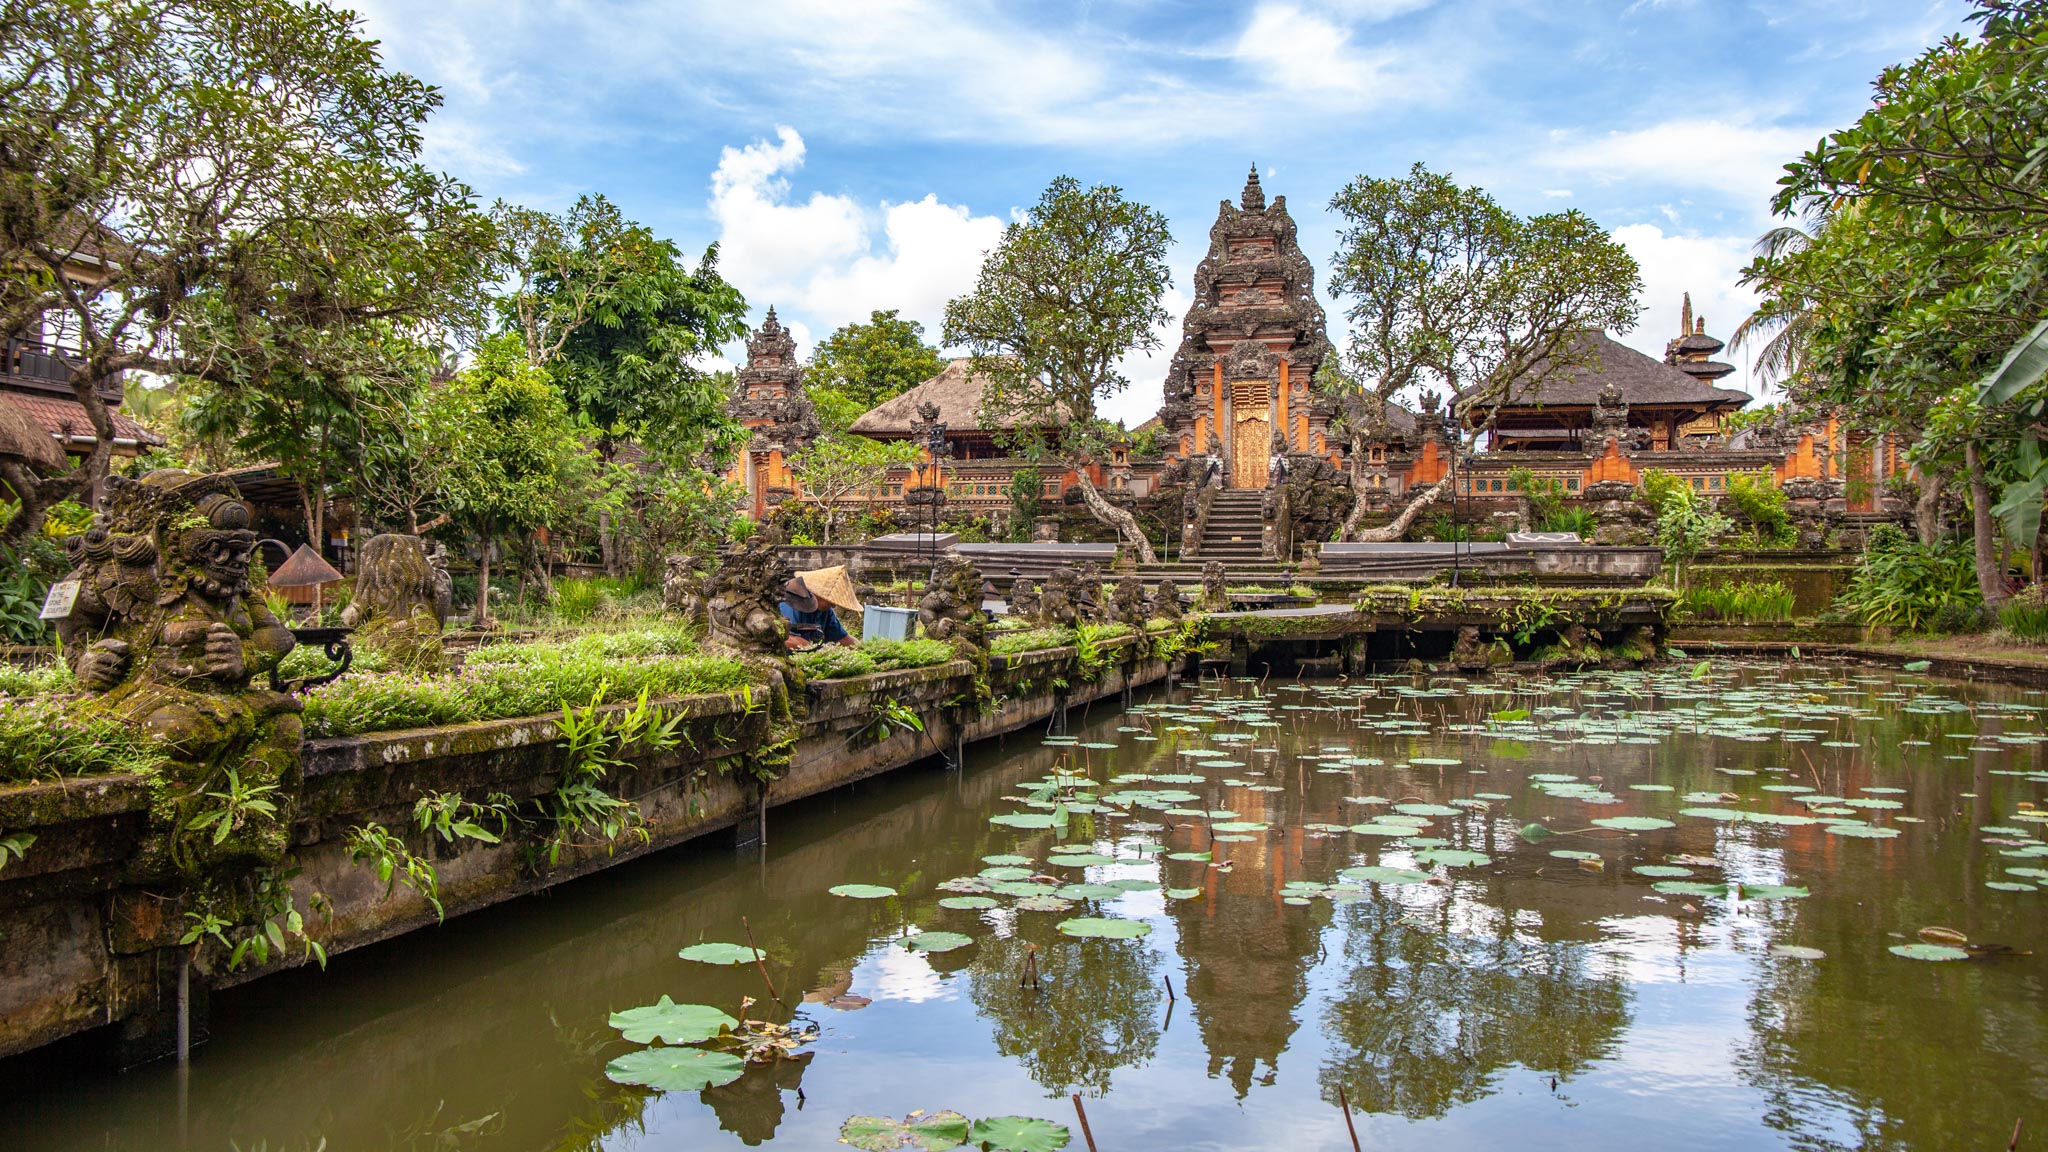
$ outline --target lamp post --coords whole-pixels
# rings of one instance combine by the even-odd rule
[[[1446,404],[1443,419],[1443,435],[1449,451],[1449,474],[1453,498],[1453,521],[1452,525],[1453,563],[1450,582],[1452,589],[1459,586],[1461,555],[1460,541],[1457,536],[1460,526],[1462,511],[1457,469],[1461,438],[1460,420],[1457,415],[1458,398],[1455,391]]]
[[[917,407],[918,420],[912,422],[913,439],[922,443],[928,455],[923,483],[907,496],[907,502],[927,508],[926,542],[928,555],[927,582],[930,583],[930,569],[936,565],[936,532],[941,510],[946,501],[940,460],[951,456],[952,450],[946,439],[948,425],[939,419],[941,412],[935,403],[926,400]],[[912,590],[907,593],[908,604],[915,607],[917,594]]]

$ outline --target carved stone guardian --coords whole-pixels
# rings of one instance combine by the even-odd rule
[[[1204,565],[1201,590],[1195,604],[1196,610],[1202,612],[1219,612],[1228,610],[1227,578],[1225,566],[1219,561],[1211,560]]]
[[[981,608],[983,581],[980,573],[970,561],[950,550],[938,556],[926,583],[926,589],[918,604],[920,627],[927,638],[950,644],[963,657],[985,663],[987,653],[986,618]]]
[[[1036,585],[1032,580],[1020,577],[1013,581],[1006,599],[1010,616],[1020,619],[1034,621],[1039,617],[1041,610],[1040,594]]]
[[[708,629],[708,605],[701,577],[696,570],[693,558],[685,554],[672,554],[667,559],[662,588],[664,607],[701,631]]]
[[[1183,618],[1183,608],[1180,591],[1176,583],[1171,578],[1162,578],[1155,587],[1150,600],[1148,610],[1150,617],[1178,621]]]
[[[1135,575],[1124,577],[1115,587],[1108,615],[1113,622],[1126,624],[1142,630],[1150,615],[1142,580]]]
[[[414,535],[380,534],[367,541],[361,550],[352,598],[341,614],[342,625],[356,630],[351,643],[360,651],[382,653],[395,668],[416,672],[442,672],[447,667],[442,635],[445,618],[439,611],[437,572],[423,540]]]
[[[744,657],[766,657],[780,664],[787,664],[787,627],[779,608],[784,586],[794,572],[760,533],[722,549],[707,601],[709,647]]]
[[[1071,627],[1088,619],[1082,615],[1081,601],[1082,591],[1080,578],[1072,567],[1063,567],[1054,571],[1047,579],[1039,598],[1038,610],[1034,615],[1034,621],[1041,626]]]
[[[57,628],[86,698],[79,707],[117,717],[148,735],[172,760],[151,811],[153,825],[165,833],[171,864],[187,872],[234,858],[273,862],[283,857],[301,773],[299,698],[259,686],[255,678],[274,669],[296,644],[290,631],[250,589],[248,575],[257,539],[249,509],[228,477],[161,468],[136,481],[111,476],[92,528],[71,543],[78,564],[65,579],[77,582],[77,599]],[[216,801],[207,794],[238,792],[266,797],[277,811],[249,813],[225,836],[189,834],[191,822]]]

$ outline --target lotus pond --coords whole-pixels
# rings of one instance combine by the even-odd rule
[[[642,1149],[912,1147],[1084,1148],[1071,1094],[1077,1094],[1101,1149],[1349,1148],[1342,1099],[1366,1148],[2002,1149],[2021,1120],[2024,1148],[2048,1137],[2048,786],[2042,694],[1809,662],[1793,667],[1718,661],[1637,672],[1473,681],[1393,676],[1343,682],[1211,683],[1080,718],[1066,739],[1027,735],[973,751],[963,772],[916,769],[775,814],[765,855],[690,847],[221,997],[187,1078],[165,1065],[113,1077],[16,1060],[0,1117],[0,1146],[12,1149]]]

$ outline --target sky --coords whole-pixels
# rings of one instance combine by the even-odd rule
[[[1656,356],[1677,332],[1682,293],[1723,340],[1754,304],[1737,279],[1756,237],[1773,224],[1768,203],[1783,164],[1859,115],[1878,71],[1965,27],[1962,0],[1097,0],[370,0],[353,4],[390,65],[439,86],[446,102],[425,129],[428,161],[468,182],[480,196],[561,211],[583,193],[602,193],[695,258],[715,241],[722,273],[745,294],[756,322],[773,304],[804,350],[836,327],[891,307],[921,322],[936,343],[945,301],[970,289],[983,254],[1056,175],[1117,187],[1168,216],[1174,281],[1158,351],[1125,362],[1132,386],[1103,409],[1134,424],[1152,415],[1219,200],[1234,199],[1254,163],[1269,196],[1285,195],[1341,348],[1344,309],[1322,289],[1338,229],[1328,201],[1355,176],[1397,176],[1418,162],[1485,189],[1518,214],[1581,209],[1623,241],[1643,268],[1643,321],[1622,340]],[[1740,372],[1723,383],[1769,395],[1739,355]]]

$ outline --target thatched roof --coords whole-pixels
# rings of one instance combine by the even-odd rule
[[[53,436],[25,411],[4,399],[0,399],[0,457],[20,462],[39,472],[50,474],[62,469],[67,456]]]
[[[1592,355],[1585,363],[1566,369],[1529,388],[1516,400],[1501,406],[1503,410],[1549,407],[1593,406],[1608,383],[1618,384],[1624,401],[1631,406],[1680,406],[1707,411],[1741,407],[1751,400],[1749,394],[1737,390],[1714,387],[1673,366],[1616,342],[1603,331],[1582,335],[1581,347],[1590,342]]]
[[[927,402],[937,404],[940,421],[946,424],[950,434],[1014,429],[1023,422],[1012,413],[992,428],[984,428],[980,411],[985,381],[970,374],[970,358],[953,359],[938,375],[862,414],[849,428],[855,434],[881,438],[906,437],[912,434],[912,424],[918,420],[918,407]]]

